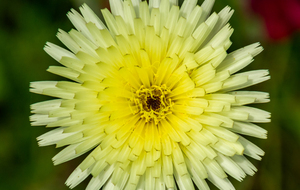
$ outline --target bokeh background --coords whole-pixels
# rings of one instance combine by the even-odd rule
[[[84,1],[100,16],[100,8],[109,7],[107,0],[11,0],[9,1],[1,1],[0,10],[0,157],[0,190],[68,190],[64,183],[68,176],[83,159],[82,157],[58,166],[53,166],[51,159],[59,151],[54,146],[39,148],[35,138],[49,130],[42,127],[31,127],[28,118],[30,114],[29,104],[48,99],[45,97],[29,93],[29,81],[52,80],[62,79],[45,71],[49,65],[59,65],[42,50],[46,40],[61,45],[55,35],[59,27],[68,32],[72,26],[65,14],[72,8],[77,9]],[[214,11],[218,12],[228,4],[236,11],[230,22],[235,31],[231,39],[233,43],[229,52],[249,44],[259,41],[265,49],[247,69],[269,69],[272,79],[249,89],[271,92],[271,103],[256,106],[272,112],[272,123],[260,125],[268,130],[268,140],[249,138],[267,152],[261,162],[250,159],[259,170],[253,177],[248,177],[241,183],[231,179],[238,190],[295,190],[300,189],[300,81],[300,0],[216,0]],[[84,189],[87,183],[87,179],[83,184],[79,185],[75,190]]]

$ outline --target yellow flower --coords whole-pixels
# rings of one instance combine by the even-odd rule
[[[72,189],[90,175],[93,176],[87,187],[88,190],[104,189],[115,190],[131,189],[160,190],[170,189],[193,190],[195,186],[199,189],[209,189],[206,180],[210,181],[220,189],[235,189],[227,178],[227,174],[240,181],[247,175],[253,175],[256,169],[244,155],[260,160],[264,153],[261,149],[246,139],[243,135],[265,138],[267,131],[252,123],[270,122],[270,113],[256,108],[244,106],[248,104],[269,102],[269,93],[253,91],[235,91],[270,79],[268,70],[259,70],[235,74],[240,70],[250,64],[255,56],[263,50],[258,42],[227,54],[227,50],[231,45],[230,37],[234,30],[227,23],[234,11],[226,6],[221,12],[209,14],[215,0],[205,0],[201,6],[197,6],[197,0],[185,0],[181,8],[177,4],[177,0],[151,0],[148,6],[147,1],[133,0],[110,0],[112,14],[106,9],[102,10],[106,26],[86,4],[79,8],[82,15],[72,9],[67,15],[76,29],[66,32],[59,30],[57,36],[69,50],[64,49],[48,42],[44,48],[46,52],[64,66],[50,66],[48,71],[71,80],[72,81],[52,81],[32,82],[30,92],[56,97],[56,99],[33,104],[31,120],[33,126],[43,126],[56,128],[37,138],[41,147],[54,144],[58,147],[67,146],[53,158],[55,165],[63,163],[90,151],[86,158],[67,179],[66,184]]]

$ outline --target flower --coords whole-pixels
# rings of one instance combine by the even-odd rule
[[[234,12],[227,6],[221,12],[209,14],[215,1],[205,0],[201,7],[196,5],[197,0],[185,0],[180,9],[175,0],[152,0],[148,6],[147,1],[129,0],[110,0],[112,15],[107,9],[101,10],[107,25],[100,20],[86,4],[80,7],[81,15],[73,9],[67,15],[77,30],[73,29],[69,33],[59,30],[57,36],[69,50],[64,49],[48,42],[44,48],[46,52],[64,66],[50,66],[48,71],[67,78],[72,81],[52,81],[32,82],[30,92],[56,97],[56,99],[33,104],[31,120],[33,126],[43,126],[56,128],[37,138],[41,147],[54,144],[58,147],[67,146],[53,158],[55,165],[63,163],[91,151],[82,163],[75,169],[65,183],[72,189],[90,175],[93,176],[88,185],[87,189],[144,189],[184,189],[193,190],[195,185],[200,189],[209,189],[206,178],[221,189],[235,189],[227,178],[227,174],[240,181],[247,175],[253,175],[256,169],[244,155],[260,160],[264,153],[261,149],[246,139],[242,134],[265,139],[267,131],[252,123],[269,122],[270,113],[256,108],[244,106],[248,104],[269,102],[268,93],[236,90],[260,83],[270,78],[267,70],[259,70],[235,74],[240,70],[250,64],[255,56],[263,50],[258,42],[227,54],[227,50],[231,44],[230,37],[234,30],[227,23]]]
[[[268,35],[269,38],[275,40],[280,40],[284,39],[288,37],[295,31],[300,30],[300,2],[297,0],[251,0],[251,7],[253,11],[259,14],[264,20]]]

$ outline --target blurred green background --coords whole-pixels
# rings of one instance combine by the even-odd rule
[[[53,166],[51,159],[58,151],[54,146],[39,148],[35,138],[49,130],[42,127],[31,127],[28,118],[30,114],[29,104],[48,99],[45,97],[29,93],[29,81],[52,80],[61,80],[57,76],[47,73],[46,69],[51,65],[59,65],[42,50],[46,40],[61,45],[55,35],[59,27],[68,32],[72,26],[65,14],[72,8],[77,9],[84,2],[91,6],[94,11],[100,14],[100,8],[109,6],[107,1],[91,0],[86,1],[82,0],[12,0],[1,2],[0,9],[0,123],[0,190],[68,190],[64,183],[68,176],[83,159],[83,156],[60,166]],[[272,79],[249,89],[271,92],[271,103],[256,106],[272,112],[272,123],[260,125],[268,130],[268,140],[249,138],[263,149],[266,153],[261,162],[250,159],[259,170],[253,177],[248,177],[241,183],[231,179],[237,189],[244,190],[293,190],[300,189],[300,99],[300,32],[296,32],[287,38],[279,41],[270,40],[267,36],[261,17],[249,11],[248,1],[224,0],[216,0],[214,11],[218,12],[228,4],[236,11],[230,22],[235,31],[231,39],[233,43],[230,52],[249,44],[259,41],[265,49],[247,69],[269,69]],[[74,189],[84,189],[88,181],[86,181]]]

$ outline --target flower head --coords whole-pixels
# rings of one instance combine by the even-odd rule
[[[90,175],[93,176],[88,185],[87,189],[142,189],[185,189],[192,190],[196,186],[200,189],[209,189],[206,178],[221,189],[235,189],[227,178],[228,174],[240,181],[247,175],[253,175],[256,169],[244,155],[257,159],[265,153],[241,135],[247,135],[266,139],[266,131],[253,123],[269,122],[270,113],[244,105],[268,102],[268,93],[236,90],[262,82],[269,79],[268,70],[259,70],[235,74],[252,62],[254,57],[263,50],[258,42],[228,54],[227,50],[231,44],[230,37],[233,30],[227,23],[233,12],[228,6],[219,13],[210,14],[214,0],[205,0],[202,6],[198,6],[196,0],[185,0],[180,9],[175,0],[150,0],[149,6],[146,1],[132,0],[110,0],[112,14],[106,9],[102,10],[106,25],[99,19],[87,5],[80,7],[81,15],[73,9],[67,15],[76,28],[67,33],[59,29],[57,36],[70,50],[66,50],[51,43],[46,44],[45,51],[64,66],[50,66],[48,71],[67,78],[72,81],[54,81],[32,82],[30,92],[56,97],[56,99],[33,104],[31,120],[33,126],[43,126],[56,128],[38,137],[39,145],[45,146],[54,144],[58,147],[67,146],[53,158],[55,165],[71,160],[87,152],[92,151],[67,179],[66,184],[72,189]]]

